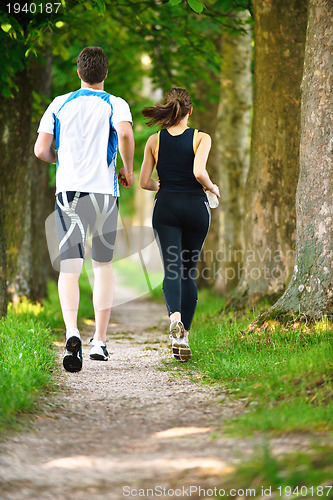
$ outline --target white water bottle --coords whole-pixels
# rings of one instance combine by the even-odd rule
[[[206,191],[206,193],[208,201],[210,208],[214,208],[218,207],[219,203],[219,200],[217,196],[213,193],[209,191]]]

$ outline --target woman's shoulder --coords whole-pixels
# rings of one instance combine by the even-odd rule
[[[148,139],[146,144],[146,148],[149,148],[153,156],[156,157],[159,146],[159,139],[160,133],[159,132],[152,134]]]
[[[147,139],[147,144],[151,145],[152,147],[152,145],[157,143],[159,135],[159,132],[157,132],[149,136],[148,141]]]
[[[195,152],[201,143],[207,145],[209,148],[211,144],[211,137],[208,133],[201,131],[203,130],[198,130],[198,131],[195,142]]]
[[[210,137],[210,135],[202,130],[200,129],[195,129],[198,130],[198,138],[199,136],[202,137]]]
[[[194,133],[196,132],[198,140],[199,139],[206,138],[206,139],[210,138],[210,135],[202,130],[200,129],[191,128],[191,131],[192,129]]]

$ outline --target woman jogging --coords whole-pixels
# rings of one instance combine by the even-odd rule
[[[190,360],[191,352],[188,342],[188,335],[197,304],[196,267],[210,224],[210,208],[204,189],[220,197],[218,185],[213,184],[206,170],[206,164],[211,146],[211,137],[207,134],[189,127],[187,123],[193,109],[189,93],[183,88],[173,88],[166,95],[163,103],[143,109],[142,114],[149,119],[147,126],[159,124],[163,127],[160,132],[149,137],[146,145],[140,178],[140,186],[144,189],[156,191],[152,217],[153,227],[157,234],[164,267],[163,293],[171,323],[170,327],[173,355],[179,361],[184,362]],[[156,164],[159,182],[154,181],[151,177]]]

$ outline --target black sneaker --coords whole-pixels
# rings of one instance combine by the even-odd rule
[[[63,365],[66,371],[73,372],[79,372],[82,368],[82,343],[78,329],[73,329],[68,332],[65,350],[63,361]]]

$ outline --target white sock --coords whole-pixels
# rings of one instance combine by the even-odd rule
[[[106,342],[104,342],[100,340],[95,340],[93,337],[92,344],[92,345],[97,346],[106,346]]]
[[[75,336],[80,338],[80,334],[78,329],[76,328],[73,328],[69,329],[66,333],[66,339],[68,339],[70,337]]]

